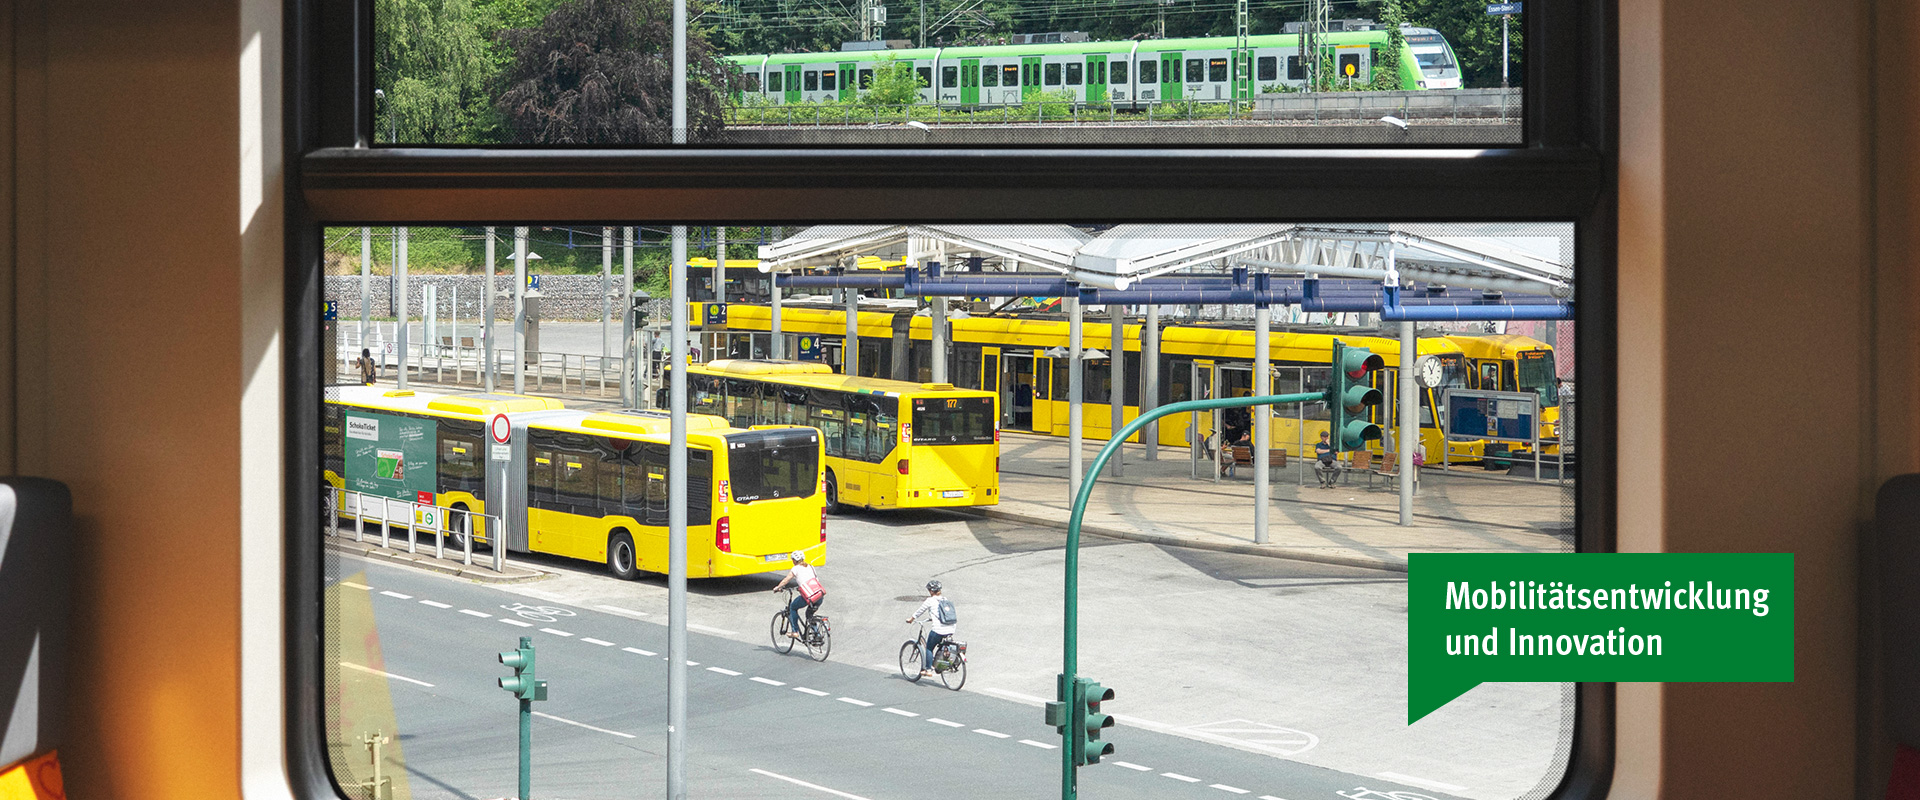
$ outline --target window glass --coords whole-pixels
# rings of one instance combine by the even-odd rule
[[[1019,69],[1017,65],[1007,65],[1001,68],[1003,80],[1003,85],[1010,87],[1015,87],[1021,85],[1019,74]]]
[[[821,84],[820,89],[823,91],[837,91],[837,71],[828,70],[821,73]]]
[[[1124,84],[1128,81],[1127,72],[1127,62],[1123,60],[1110,61],[1111,75],[1111,83],[1116,84]]]
[[[985,87],[999,87],[1001,70],[997,67],[989,65],[984,68],[982,75],[982,82]]]
[[[916,70],[922,89],[927,88],[932,86],[932,67],[917,67]]]
[[[1198,83],[1205,80],[1204,65],[1204,60],[1195,58],[1186,60],[1185,75],[1186,82],[1193,83]]]
[[[1083,70],[1083,65],[1078,62],[1071,62],[1065,65],[1066,73],[1066,85],[1075,86],[1081,85]]]
[[[769,71],[766,80],[769,92],[779,92],[783,91],[782,83],[783,73],[779,71]]]
[[[1287,70],[1287,79],[1291,81],[1303,81],[1306,77],[1304,63],[1299,56],[1295,55],[1286,56]]]
[[[1044,65],[1044,85],[1049,86],[1057,86],[1061,85],[1062,77],[1062,65],[1058,63],[1048,63]]]
[[[958,68],[954,66],[946,66],[941,68],[941,88],[950,88],[958,85]]]
[[[1209,59],[1208,66],[1207,80],[1214,82],[1225,82],[1228,78],[1227,74],[1228,64],[1227,59],[1222,58]]]
[[[1257,73],[1257,80],[1268,81],[1277,79],[1277,58],[1273,56],[1261,56],[1256,59]]]
[[[994,442],[996,426],[993,416],[993,399],[986,397],[962,398],[922,398],[912,400],[912,442],[917,445],[964,444],[990,444]]]
[[[810,429],[786,429],[729,434],[727,440],[729,469],[734,500],[741,503],[812,496],[818,485],[819,433]]]
[[[859,79],[858,88],[862,90],[870,90],[872,86],[874,71],[870,68],[863,68],[859,70]]]
[[[1153,60],[1142,60],[1139,64],[1139,82],[1142,84],[1151,84],[1159,82],[1158,73],[1158,62]]]
[[[805,91],[816,91],[820,89],[820,72],[816,70],[809,70],[804,73],[804,87]]]

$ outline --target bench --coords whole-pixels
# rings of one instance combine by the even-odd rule
[[[1397,491],[1399,474],[1398,453],[1387,452],[1381,457],[1379,466],[1374,466],[1370,463],[1371,455],[1370,451],[1358,451],[1355,457],[1355,470],[1363,469],[1368,473],[1369,489],[1373,484],[1373,480],[1376,476],[1387,480],[1388,489]],[[1417,467],[1421,465],[1421,460],[1416,454],[1415,463],[1416,468],[1415,479],[1416,485],[1418,481]]]
[[[1252,447],[1235,445],[1229,449],[1229,457],[1222,459],[1222,466],[1226,468],[1229,474],[1240,465],[1252,465],[1254,458]],[[1282,449],[1270,449],[1268,454],[1267,465],[1269,469],[1286,467],[1287,462],[1287,452]]]

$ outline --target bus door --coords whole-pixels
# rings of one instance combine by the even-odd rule
[[[963,58],[961,62],[959,79],[960,87],[960,103],[964,106],[970,107],[979,105],[980,99],[980,58]]]
[[[1170,102],[1182,100],[1184,84],[1182,52],[1161,52],[1160,57],[1160,102]]]
[[[1089,105],[1106,103],[1108,96],[1107,55],[1090,55],[1086,57],[1085,101]]]
[[[799,103],[802,99],[802,70],[800,64],[789,64],[784,66],[784,99],[786,103]]]
[[[1037,356],[1030,353],[1026,356],[1032,367],[1029,431],[1052,435],[1053,417],[1051,402],[1051,380],[1053,359]]]
[[[1042,66],[1042,58],[1037,56],[1022,57],[1021,101],[1026,102],[1042,92],[1041,76]]]

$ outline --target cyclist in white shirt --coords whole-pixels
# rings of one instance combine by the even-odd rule
[[[935,653],[940,644],[954,635],[957,629],[957,614],[953,602],[942,595],[942,584],[937,580],[931,580],[926,585],[929,596],[906,622],[913,623],[924,615],[929,623],[929,634],[923,650],[923,677],[933,676],[932,667]]]
[[[790,638],[799,638],[800,631],[799,608],[807,607],[809,621],[813,618],[824,598],[824,589],[813,569],[806,562],[804,552],[794,551],[789,555],[793,565],[773,591],[778,593],[792,583],[799,590],[789,605],[789,628],[787,634]]]

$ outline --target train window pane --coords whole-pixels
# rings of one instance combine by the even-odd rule
[[[1007,65],[1002,68],[1003,85],[1010,87],[1020,86],[1019,71],[1017,65]]]
[[[1287,70],[1287,79],[1291,81],[1305,81],[1306,74],[1303,62],[1299,56],[1286,56]]]
[[[779,92],[783,91],[782,81],[783,73],[778,71],[770,71],[767,75],[767,86],[769,92]]]
[[[836,91],[837,79],[837,73],[834,71],[825,71],[821,73],[821,91]]]
[[[1226,58],[1216,58],[1210,60],[1208,64],[1208,71],[1207,80],[1214,82],[1225,82],[1227,79],[1227,73],[1228,63]]]
[[[984,68],[982,75],[983,85],[987,87],[999,87],[1001,70],[997,67],[990,65]]]
[[[1277,58],[1273,56],[1261,56],[1256,59],[1257,67],[1257,80],[1268,81],[1277,79]]]
[[[917,67],[916,72],[922,89],[930,88],[932,85],[932,71],[931,67]]]
[[[1139,82],[1143,84],[1152,84],[1158,82],[1158,66],[1156,61],[1148,60],[1142,60],[1139,64]]]
[[[1111,71],[1111,83],[1117,85],[1126,83],[1128,79],[1127,72],[1127,62],[1123,60],[1110,61]]]
[[[1044,85],[1049,86],[1057,86],[1061,85],[1062,75],[1061,64],[1057,63],[1049,63],[1044,65]]]
[[[1204,81],[1204,61],[1201,59],[1188,59],[1186,62],[1185,73],[1185,81],[1191,83],[1198,83]]]
[[[941,77],[940,88],[954,88],[957,84],[958,68],[953,66],[946,66],[941,68]]]
[[[1066,85],[1075,86],[1081,85],[1082,81],[1083,65],[1078,62],[1072,62],[1065,65],[1066,69]]]
[[[820,87],[820,72],[813,70],[809,70],[804,73],[804,91],[817,91]]]
[[[859,82],[858,87],[862,90],[870,90],[872,87],[874,72],[872,68],[863,68],[859,70]]]

